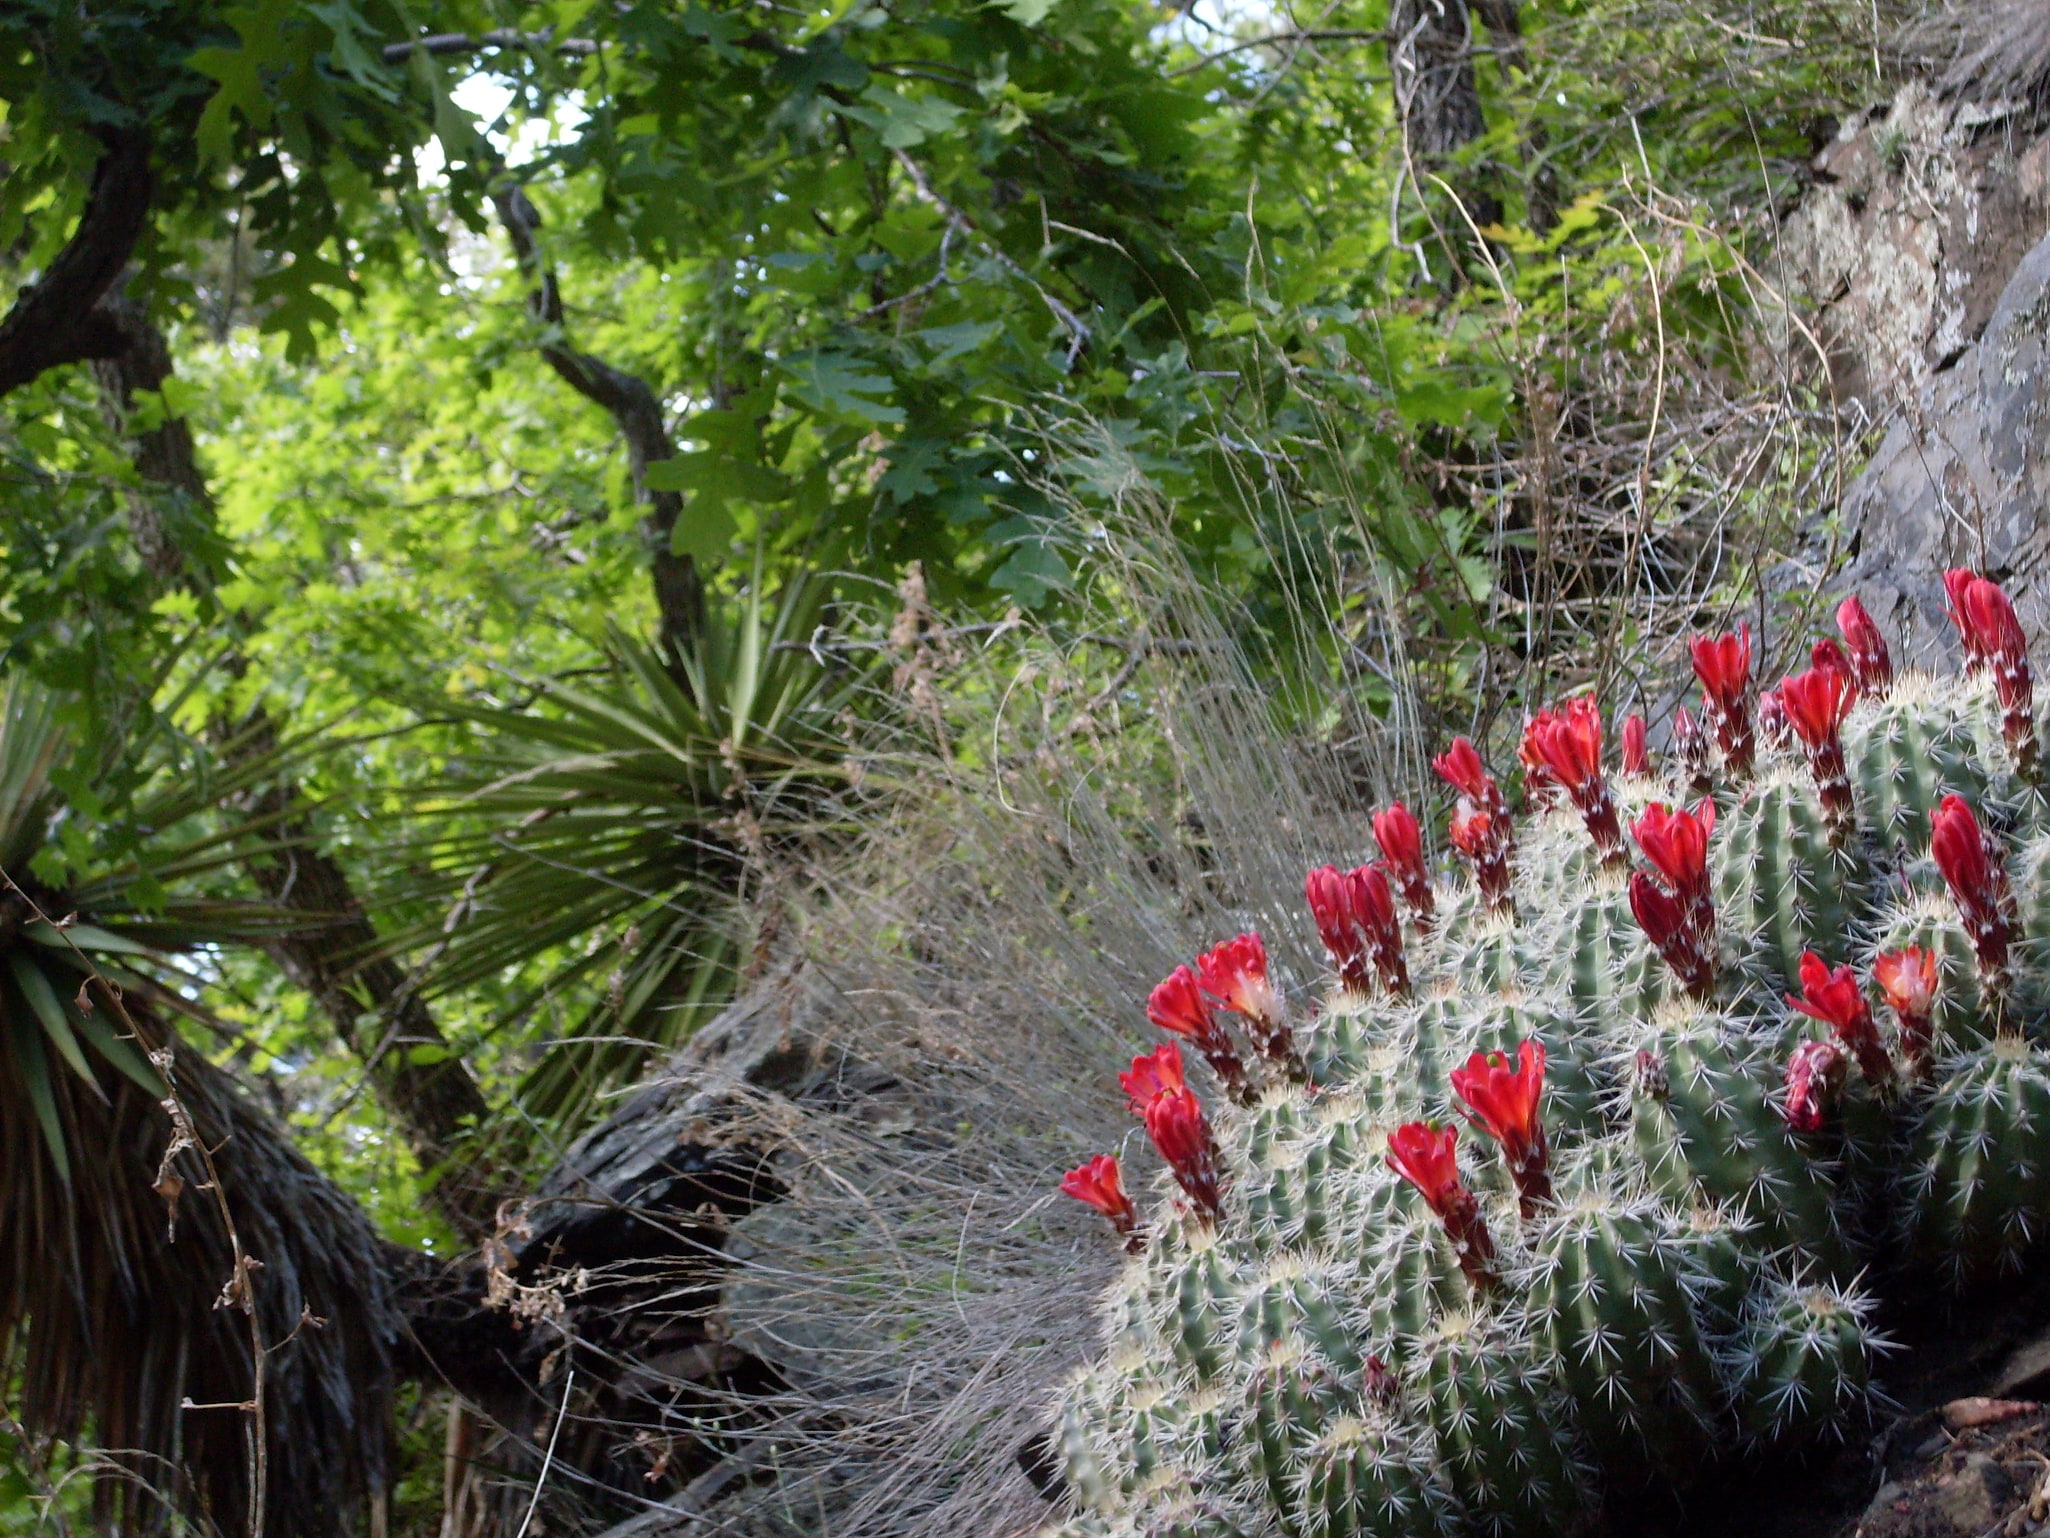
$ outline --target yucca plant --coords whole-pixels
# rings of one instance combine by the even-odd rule
[[[772,600],[756,585],[681,658],[672,658],[612,626],[605,637],[611,668],[599,681],[545,680],[527,707],[457,706],[455,715],[475,733],[452,781],[437,788],[437,811],[459,822],[458,831],[433,836],[426,854],[431,875],[403,893],[431,915],[393,941],[426,957],[436,991],[461,990],[504,975],[524,975],[529,982],[502,1011],[502,1028],[528,1018],[543,999],[582,1001],[574,1026],[543,1047],[521,1086],[522,1110],[559,1128],[576,1125],[606,1088],[624,1083],[648,1056],[676,1046],[723,1003],[748,959],[732,915],[774,849],[826,832],[841,819],[836,798],[846,786],[846,713],[860,701],[861,670],[824,661],[808,645],[829,597],[825,583],[796,579]]]
[[[270,829],[220,811],[275,768],[275,756],[250,755],[224,775],[166,748],[161,716],[146,714],[134,735],[81,733],[91,750],[73,748],[59,697],[17,677],[0,684],[0,1364],[19,1381],[19,1417],[31,1433],[73,1441],[88,1436],[105,1458],[96,1493],[101,1521],[135,1531],[160,1524],[167,1509],[227,1532],[340,1533],[385,1480],[390,1392],[400,1325],[375,1237],[361,1214],[209,1060],[180,1043],[168,1014],[189,1006],[171,952],[264,940],[294,916],[235,898],[227,874]]]

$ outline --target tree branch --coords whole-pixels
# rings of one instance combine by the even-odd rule
[[[705,617],[702,580],[691,557],[672,552],[672,534],[682,510],[682,496],[675,491],[647,489],[644,475],[649,464],[676,457],[655,391],[641,378],[570,346],[564,338],[564,313],[556,276],[541,254],[536,237],[541,217],[521,188],[508,182],[491,195],[529,286],[528,311],[546,332],[539,348],[544,359],[565,383],[612,416],[627,445],[634,489],[649,508],[644,520],[662,640],[672,655],[682,657],[702,632]]]
[[[498,29],[474,35],[460,33],[436,34],[408,41],[385,45],[381,50],[383,62],[388,65],[401,64],[416,52],[438,57],[467,54],[496,48],[551,52],[570,57],[587,57],[599,51],[597,41],[573,37],[556,43],[547,29],[529,33],[508,29]]]
[[[21,293],[0,326],[0,396],[30,382],[50,368],[67,363],[112,356],[123,345],[120,334],[95,307],[123,271],[147,223],[153,186],[149,164],[151,145],[146,131],[132,129],[104,132],[105,150],[97,164],[88,204],[74,234],[40,278]]]

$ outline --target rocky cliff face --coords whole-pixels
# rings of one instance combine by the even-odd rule
[[[1813,305],[1837,400],[1886,427],[1881,445],[1846,497],[1843,529],[1853,556],[1841,582],[1864,592],[1875,613],[1907,637],[1910,654],[1949,648],[1940,577],[1949,564],[1981,566],[2013,590],[2032,629],[2050,623],[2050,377],[2044,353],[2050,305],[2050,0],[2011,0],[1986,6],[1952,31],[1949,68],[1847,124],[1814,164],[1814,182],[1786,226],[1781,257]]]

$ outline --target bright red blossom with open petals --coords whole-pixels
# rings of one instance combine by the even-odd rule
[[[1280,997],[1269,980],[1267,956],[1259,933],[1249,931],[1220,944],[1199,958],[1196,966],[1202,989],[1236,1012],[1265,1022],[1277,1022],[1281,1017]]]
[[[1543,1043],[1527,1039],[1519,1045],[1515,1069],[1502,1052],[1472,1054],[1463,1068],[1454,1070],[1450,1076],[1452,1088],[1469,1109],[1473,1121],[1500,1142],[1526,1217],[1551,1200],[1548,1149],[1540,1115],[1546,1059]]]
[[[1894,1066],[1884,1049],[1868,1003],[1855,974],[1847,965],[1830,969],[1814,951],[1804,951],[1799,968],[1802,996],[1787,995],[1787,1002],[1798,1011],[1831,1026],[1839,1042],[1855,1056],[1866,1079],[1885,1085],[1895,1078]]]
[[[1598,708],[1592,696],[1580,696],[1555,711],[1541,711],[1525,728],[1522,752],[1525,764],[1541,764],[1549,776],[1570,791],[1578,792],[1601,775],[1602,727]]]
[[[1387,1159],[1391,1167],[1418,1190],[1436,1214],[1443,1217],[1456,1210],[1469,1195],[1460,1178],[1457,1160],[1457,1129],[1449,1126],[1440,1130],[1420,1121],[1401,1125],[1389,1136]]]
[[[1187,1087],[1180,1050],[1175,1042],[1163,1043],[1151,1053],[1135,1056],[1129,1070],[1119,1075],[1119,1084],[1127,1096],[1129,1107],[1134,1114],[1143,1117],[1149,1105],[1163,1095],[1186,1091]]]
[[[1892,1007],[1903,1017],[1927,1017],[1933,1009],[1938,979],[1938,956],[1933,949],[1909,947],[1880,954],[1874,961],[1875,979]]]
[[[1484,810],[1500,794],[1471,740],[1463,736],[1455,738],[1447,751],[1433,759],[1433,769],[1445,781]]]
[[[1784,679],[1778,691],[1788,722],[1803,744],[1812,748],[1835,742],[1854,698],[1854,684],[1848,668],[1818,666]]]
[[[1123,1184],[1118,1160],[1112,1155],[1099,1155],[1066,1174],[1059,1185],[1063,1193],[1084,1203],[1111,1220],[1120,1233],[1129,1233],[1136,1224],[1136,1209]]]

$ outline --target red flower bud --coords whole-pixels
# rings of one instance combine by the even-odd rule
[[[1650,773],[1647,724],[1642,714],[1632,713],[1626,717],[1622,731],[1623,753],[1623,773],[1628,776],[1642,776]]]
[[[1786,995],[1787,1001],[1793,1008],[1832,1027],[1839,1041],[1857,1057],[1862,1074],[1875,1085],[1891,1084],[1896,1072],[1882,1045],[1871,1011],[1853,971],[1846,966],[1832,970],[1812,951],[1804,951],[1799,968],[1802,996]]]
[[[1845,1056],[1834,1041],[1810,1040],[1798,1046],[1790,1058],[1785,1077],[1786,1095],[1783,1114],[1789,1126],[1798,1133],[1815,1133],[1823,1127],[1829,1107],[1840,1091],[1845,1072]]]
[[[1990,667],[2003,714],[2003,732],[2025,777],[2035,778],[2037,754],[2032,702],[2032,679],[2025,635],[2010,599],[1998,585],[1965,569],[1947,571],[1944,582],[1950,599],[1952,616],[1963,641],[1969,671]]]
[[[1398,800],[1384,810],[1373,814],[1372,825],[1374,836],[1385,858],[1388,869],[1406,904],[1421,924],[1427,922],[1434,912],[1435,900],[1424,855],[1421,828],[1416,817]]]
[[[1388,1164],[1415,1187],[1444,1225],[1466,1276],[1476,1290],[1490,1290],[1500,1282],[1494,1271],[1494,1248],[1477,1201],[1459,1178],[1456,1149],[1456,1128],[1435,1129],[1426,1123],[1416,1122],[1400,1125],[1389,1137]]]
[[[1215,1143],[1196,1096],[1185,1088],[1158,1095],[1146,1108],[1145,1123],[1148,1135],[1200,1215],[1213,1222],[1221,1210]]]
[[[1501,803],[1500,792],[1471,741],[1464,736],[1455,738],[1447,751],[1432,760],[1435,772],[1461,794],[1483,811],[1489,811]]]
[[[1084,1203],[1107,1218],[1119,1234],[1129,1239],[1135,1236],[1137,1227],[1136,1210],[1123,1184],[1118,1159],[1109,1155],[1100,1155],[1066,1173],[1059,1186],[1063,1193]]]
[[[1858,597],[1853,594],[1841,603],[1836,612],[1837,625],[1849,652],[1850,663],[1861,694],[1876,695],[1890,688],[1893,681],[1893,670],[1886,641]]]
[[[1738,631],[1713,638],[1695,637],[1688,642],[1694,669],[1703,693],[1704,712],[1713,723],[1726,763],[1734,774],[1748,774],[1752,767],[1755,751],[1749,698],[1752,646],[1747,624],[1739,626]]]
[[[1450,1074],[1451,1087],[1470,1110],[1470,1120],[1502,1144],[1505,1160],[1518,1190],[1521,1213],[1528,1219],[1552,1200],[1547,1144],[1539,1113],[1543,1090],[1546,1053],[1542,1042],[1527,1039],[1518,1046],[1518,1066],[1511,1070],[1505,1053],[1472,1053],[1464,1067]]]
[[[1839,658],[1836,664],[1816,667],[1785,679],[1777,691],[1793,730],[1803,744],[1831,832],[1832,842],[1841,846],[1854,828],[1855,807],[1839,731],[1853,700],[1854,683],[1848,668]],[[1834,643],[1818,642],[1818,649]]]
[[[1306,879],[1306,896],[1320,934],[1347,990],[1364,994],[1368,989],[1368,977],[1361,958],[1370,958],[1384,986],[1396,996],[1406,996],[1410,988],[1399,925],[1387,881],[1378,868],[1364,866],[1344,874],[1329,866],[1310,872]]]
[[[1974,944],[1984,989],[1997,996],[2004,996],[2009,986],[2009,945],[2014,924],[2013,901],[2005,870],[1987,836],[1981,829],[1968,804],[1957,794],[1946,795],[1932,819],[1931,853]],[[2007,1029],[2002,1008],[2002,1030]]]

